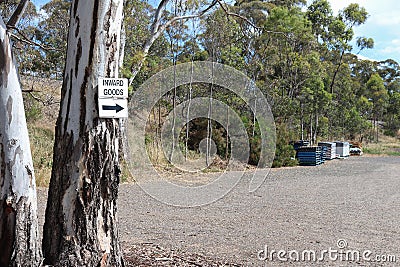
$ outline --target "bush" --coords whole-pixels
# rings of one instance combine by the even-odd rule
[[[290,141],[294,139],[294,133],[289,131],[284,123],[283,124],[277,125],[277,132],[276,147],[275,156],[272,167],[276,167],[295,166],[299,164],[295,158],[295,153],[296,153],[292,145],[289,145]]]
[[[32,122],[42,118],[42,108],[41,104],[30,95],[28,94],[29,95],[24,95],[24,100],[25,114],[27,122]]]

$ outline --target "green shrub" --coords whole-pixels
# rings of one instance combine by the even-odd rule
[[[35,121],[42,118],[42,105],[30,95],[28,94],[29,95],[24,95],[24,100],[25,114],[27,122],[30,122]]]
[[[291,140],[294,140],[294,133],[289,131],[284,123],[279,125],[277,125],[277,132],[276,147],[275,156],[272,167],[276,167],[295,166],[299,164],[295,158],[295,153],[296,153],[292,145],[289,144]]]

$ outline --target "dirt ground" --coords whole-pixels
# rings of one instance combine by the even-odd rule
[[[205,206],[193,208],[181,208],[166,205],[147,195],[137,184],[121,184],[119,204],[120,237],[128,266],[400,266],[400,157],[352,157],[348,159],[330,161],[323,165],[315,167],[301,167],[273,169],[261,187],[254,193],[248,193],[249,175],[245,175],[242,180],[228,195],[216,202]],[[46,189],[39,189],[39,220],[42,225],[46,196]],[[316,257],[308,259],[307,253],[315,252]],[[360,254],[360,258],[350,256],[352,252]]]

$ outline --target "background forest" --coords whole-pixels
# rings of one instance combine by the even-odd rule
[[[132,93],[145,81],[154,74],[174,64],[196,61],[214,61],[234,67],[249,76],[269,100],[277,128],[277,141],[274,167],[296,165],[293,148],[289,143],[293,140],[305,139],[315,143],[321,140],[351,140],[365,142],[378,142],[382,134],[398,138],[400,126],[400,68],[398,62],[391,59],[379,62],[361,59],[357,55],[361,50],[373,48],[374,40],[365,36],[354,36],[353,28],[363,24],[368,18],[368,11],[356,4],[350,4],[338,14],[334,14],[327,0],[316,0],[307,6],[306,1],[287,0],[261,1],[242,0],[214,5],[196,18],[177,20],[165,27],[165,31],[147,48],[148,41],[153,35],[152,21],[157,10],[153,2],[127,0],[125,4],[124,36],[125,42],[122,76],[133,79],[130,89]],[[30,3],[14,34],[14,51],[19,66],[24,92],[26,110],[38,183],[44,186],[50,177],[54,131],[54,120],[57,116],[66,51],[70,1],[53,0],[39,8]],[[154,161],[162,165],[166,162],[160,149],[159,134],[164,119],[176,104],[197,97],[210,95],[210,85],[197,84],[192,87],[190,96],[187,87],[178,87],[173,93],[165,95],[154,109],[153,116],[149,118],[147,140],[149,153]],[[182,133],[182,148],[195,158],[199,148],[199,141],[211,134],[217,146],[217,153],[221,161],[229,157],[229,141],[225,130],[215,122],[208,125],[207,120],[196,119],[189,124],[187,133]],[[247,129],[251,146],[250,164],[257,164],[260,139],[257,121],[241,99],[225,89],[214,86],[212,90],[213,97],[226,103],[238,113]],[[161,21],[165,22],[172,18],[185,16],[189,10],[202,10],[203,1],[188,1],[174,1],[168,5]],[[6,18],[15,7],[12,1],[0,2],[0,14]]]

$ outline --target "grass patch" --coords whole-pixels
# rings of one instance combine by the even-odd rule
[[[400,156],[400,142],[398,139],[386,136],[382,136],[381,141],[377,143],[368,143],[370,144],[364,146],[363,151],[366,154],[375,155],[396,156]]]
[[[44,187],[48,187],[50,182],[53,160],[53,148],[55,135],[54,130],[45,126],[35,125],[30,124],[28,127],[29,134],[31,147],[32,157],[35,173],[36,182],[37,186]],[[121,182],[134,182],[135,180],[129,171],[128,165],[125,161],[121,161]]]
[[[53,162],[53,156],[54,134],[54,130],[49,128],[45,126],[30,124],[28,127],[32,154],[33,164],[34,165],[36,182],[37,186],[48,187],[51,175],[51,171]]]
[[[400,151],[391,151],[386,154],[389,156],[400,156]]]
[[[121,169],[120,180],[121,183],[130,183],[135,182],[135,179],[129,170],[129,164],[124,160],[122,160],[120,165]]]
[[[373,148],[363,148],[363,152],[367,154],[378,155],[382,154],[383,153],[381,149]]]

